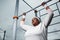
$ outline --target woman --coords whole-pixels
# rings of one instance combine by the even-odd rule
[[[38,17],[34,17],[32,20],[32,22],[33,26],[26,25],[24,24],[25,20],[25,18],[26,14],[24,12],[22,20],[20,21],[20,25],[25,31],[26,29],[25,36],[25,40],[47,40],[47,30],[48,26],[50,23],[53,17],[53,15],[52,11],[49,7],[45,5],[45,2],[44,2],[41,4],[44,8],[45,6],[45,10],[46,9],[48,13],[44,21],[41,22],[41,19],[40,21]]]

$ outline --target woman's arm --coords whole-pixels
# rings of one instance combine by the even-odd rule
[[[22,19],[20,22],[21,29],[22,28],[25,30],[27,30],[31,28],[30,26],[24,24],[25,22],[25,18],[26,14],[23,14]]]
[[[45,7],[46,10],[48,14],[47,15],[45,18],[45,20],[43,22],[46,28],[47,28],[50,23],[51,23],[53,16],[54,15],[52,11],[49,7],[49,5],[48,7],[46,4],[42,6]]]

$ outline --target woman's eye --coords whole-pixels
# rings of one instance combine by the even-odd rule
[[[33,20],[32,22],[34,22]]]

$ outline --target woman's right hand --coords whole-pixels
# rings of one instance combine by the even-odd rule
[[[26,13],[21,14],[25,16],[26,16]]]

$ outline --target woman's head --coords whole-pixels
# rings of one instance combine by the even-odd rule
[[[32,20],[32,22],[33,26],[37,26],[41,21],[40,18],[36,17],[35,16]]]

